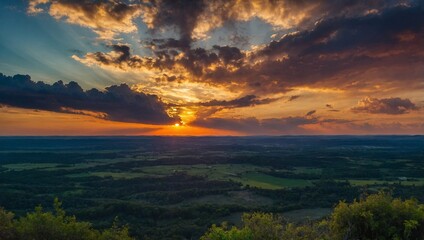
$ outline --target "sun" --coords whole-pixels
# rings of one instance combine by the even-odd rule
[[[181,127],[185,126],[185,122],[181,121],[180,122],[176,122],[173,126],[179,128],[177,127]]]

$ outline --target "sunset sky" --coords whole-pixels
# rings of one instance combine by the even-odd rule
[[[330,134],[424,134],[424,0],[346,0],[342,1],[322,0],[268,0],[253,1],[231,0],[8,0],[0,3],[0,135],[247,135]]]

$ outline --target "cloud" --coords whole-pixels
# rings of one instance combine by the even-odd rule
[[[424,45],[420,42],[424,35],[424,8],[415,5],[413,6],[401,6],[366,15],[344,16],[324,19],[318,22],[310,29],[286,34],[281,39],[249,53],[238,68],[229,71],[222,68],[215,71],[207,72],[203,78],[205,81],[223,84],[230,82],[237,82],[260,92],[274,92],[289,91],[296,87],[304,86],[329,87],[343,89],[368,88],[369,82],[376,81],[373,85],[381,85],[394,84],[393,87],[400,88],[404,87],[405,80],[418,87],[423,87],[422,80],[417,71],[407,71],[406,69],[418,69],[424,59]],[[364,77],[372,71],[378,72],[372,81]],[[361,84],[353,85],[354,80]],[[396,79],[392,76],[401,76]]]
[[[80,57],[76,55],[71,56],[76,60],[89,66],[98,66],[106,68],[125,70],[145,71],[147,70],[152,71],[159,75],[165,75],[169,77],[179,75],[178,78],[187,80],[189,79],[193,80],[201,78],[211,72],[219,71],[217,69],[225,71],[230,71],[237,68],[241,65],[244,54],[237,48],[225,46],[213,46],[213,49],[209,50],[201,48],[190,49],[184,52],[177,52],[171,49],[154,51],[155,57],[144,57],[137,55],[131,55],[129,46],[121,44],[108,45],[113,50],[106,53],[98,52],[88,53],[84,56]],[[174,81],[176,77],[174,78],[165,78],[168,80]]]
[[[290,102],[295,100],[299,98],[301,96],[299,95],[292,95],[294,96],[290,96],[287,101]]]
[[[404,114],[408,113],[411,111],[418,110],[418,107],[408,99],[402,99],[397,97],[395,98],[385,98],[381,99],[366,97],[358,102],[357,106],[352,108],[351,110],[358,113],[363,112],[363,113],[380,114],[389,114],[393,115]]]
[[[142,12],[141,5],[137,4],[128,4],[122,1],[114,0],[95,1],[87,0],[29,0],[29,5],[27,11],[30,14],[38,14],[44,12],[43,6],[47,6],[47,12],[53,17],[58,20],[64,20],[69,23],[78,25],[89,28],[98,34],[101,39],[112,39],[119,33],[128,33],[137,31],[137,27],[134,21]]]
[[[321,133],[320,130],[308,127],[308,126],[342,124],[350,124],[351,120],[337,119],[321,119],[321,118],[309,115],[310,116],[292,116],[280,118],[274,118],[258,119],[254,117],[246,118],[216,118],[198,119],[191,123],[191,125],[209,128],[220,129],[235,131],[247,134],[279,135],[284,134],[317,134]]]
[[[142,57],[135,55],[131,55],[129,46],[124,44],[113,44],[108,46],[112,51],[105,53],[101,52],[89,53],[82,57],[76,56],[78,55],[73,55],[72,58],[80,62],[89,66],[97,65],[101,67],[107,68],[111,68],[124,70],[135,69],[145,70],[157,68],[161,68],[164,64],[162,64],[160,59],[154,59],[147,57]]]
[[[180,39],[187,42],[191,42],[192,38],[192,33],[197,23],[199,15],[202,13],[205,7],[206,1],[200,0],[150,0],[149,3],[150,7],[146,8],[143,17],[144,21],[150,29],[156,30],[163,29],[169,29],[170,27],[174,27],[180,35]]]
[[[326,104],[325,106],[328,110],[326,111],[333,112],[340,112],[340,110],[336,109],[334,109],[333,105],[329,104]]]
[[[307,112],[305,116],[311,116],[316,113],[316,110],[312,110],[308,112]]]
[[[260,120],[252,117],[253,118],[234,118],[230,119],[222,118],[218,118],[198,119],[190,124],[192,125],[209,128],[222,129],[235,131],[242,132],[248,134],[300,134],[308,132],[301,126],[308,124],[313,124],[318,122],[317,118],[294,117],[280,118],[273,118]]]
[[[372,69],[380,69],[380,79],[385,72],[389,72],[393,75],[402,75],[402,80],[394,79],[398,83],[396,87],[402,87],[409,77],[417,85],[420,81],[415,76],[415,71],[408,72],[404,70],[419,65],[423,60],[424,47],[420,42],[424,35],[424,8],[418,6],[410,7],[398,7],[374,14],[364,16],[328,18],[317,23],[313,29],[287,34],[277,41],[273,41],[262,49],[251,54],[248,62],[259,63],[252,65],[247,65],[237,71],[230,73],[221,74],[221,79],[226,80],[233,78],[250,82],[257,82],[261,84],[261,88],[270,91],[274,89],[287,89],[298,86],[315,84],[323,86],[330,86],[347,89],[349,80]],[[396,66],[396,68],[387,68],[387,66]],[[411,62],[411,57],[416,60]]]
[[[278,29],[287,29],[296,28],[301,29],[303,25],[311,25],[316,21],[331,16],[353,16],[362,15],[371,10],[378,11],[397,4],[407,4],[411,1],[394,1],[374,0],[344,1],[335,3],[329,0],[307,1],[285,1],[263,0],[240,1],[236,0],[145,0],[141,1],[119,0],[104,0],[100,1],[82,0],[29,0],[27,11],[30,14],[37,14],[43,12],[47,12],[56,19],[62,19],[70,23],[90,28],[104,38],[109,38],[120,32],[128,33],[137,30],[136,20],[139,16],[149,29],[155,32],[174,29],[179,35],[180,40],[190,43],[193,39],[204,38],[213,30],[237,21],[247,21],[256,18],[268,23]]]
[[[265,105],[277,101],[281,99],[281,97],[271,98],[260,98],[254,95],[247,95],[242,97],[230,100],[218,100],[214,99],[209,101],[201,102],[188,103],[182,104],[181,103],[177,104],[169,104],[169,106],[179,110],[179,112],[184,114],[184,112],[189,111],[195,111],[196,119],[203,119],[208,118],[214,114],[221,111],[225,109],[230,109],[247,107],[251,107],[259,105]]]
[[[46,4],[50,2],[50,0],[30,0],[28,3],[28,7],[27,12],[30,14],[36,14],[40,13],[44,11],[44,9],[40,7],[40,5]]]
[[[280,118],[258,119],[253,117],[249,118],[217,118],[199,119],[193,122],[192,125],[209,128],[229,130],[249,135],[284,135],[291,134],[298,135],[337,134],[418,134],[424,133],[424,123],[410,123],[388,122],[380,123],[360,122],[344,119],[328,119],[317,117],[291,116],[289,117]]]
[[[296,28],[301,29],[303,25],[309,25],[320,19],[330,16],[350,16],[363,15],[367,10],[372,9],[377,11],[395,5],[387,1],[381,0],[361,1],[346,1],[336,2],[327,0],[309,1],[285,1],[263,0],[240,1],[234,0],[215,0],[213,1],[200,1],[199,7],[194,15],[195,24],[191,24],[192,28],[192,35],[197,38],[202,38],[206,36],[208,32],[218,27],[225,26],[228,22],[241,21],[247,21],[251,19],[256,18],[266,22],[278,29],[287,29]],[[161,11],[157,11],[157,15],[161,14]]]
[[[418,88],[423,88],[421,64],[424,60],[424,46],[421,41],[424,37],[424,9],[419,3],[386,8],[365,13],[358,10],[357,14],[346,14],[322,19],[310,28],[286,34],[280,39],[252,50],[244,51],[232,46],[214,46],[210,49],[198,48],[188,48],[188,42],[183,40],[169,39],[152,41],[153,56],[149,57],[128,54],[130,49],[117,49],[112,46],[113,51],[105,53],[88,53],[83,57],[72,56],[83,64],[120,69],[127,71],[151,71],[159,77],[166,75],[168,80],[199,82],[227,87],[234,86],[256,95],[290,91],[297,87],[308,86],[351,90],[390,85],[394,88],[405,88],[405,81]],[[365,9],[363,3],[359,9]],[[372,78],[366,76],[373,73]]]
[[[71,82],[65,85],[61,80],[51,85],[40,81],[36,82],[32,81],[29,75],[16,75],[11,78],[0,73],[0,103],[16,107],[34,109],[90,115],[100,118],[114,121],[144,123],[153,124],[170,124],[181,119],[171,117],[166,113],[165,104],[155,95],[151,95],[133,91],[128,85],[124,84],[107,87],[104,92],[94,88],[90,90],[85,91],[75,82]]]
[[[246,96],[239,98],[231,100],[213,100],[206,102],[199,103],[197,104],[201,106],[212,107],[216,107],[235,108],[253,106],[257,105],[268,104],[275,101],[279,100],[281,98],[271,98],[259,99],[257,96],[253,95],[246,95]]]
[[[424,134],[424,123],[405,123],[395,122],[373,123],[366,122],[360,123],[355,123],[351,122],[341,125],[326,125],[326,130],[334,132],[339,135],[341,131],[342,132],[352,134],[362,134],[366,135],[373,134],[388,134],[390,135],[395,134],[399,134],[403,135],[408,134]]]

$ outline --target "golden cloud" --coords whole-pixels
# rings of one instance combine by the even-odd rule
[[[27,11],[31,14],[36,14],[44,11],[41,5],[48,5],[48,10],[46,10],[51,16],[58,20],[63,19],[67,22],[89,28],[99,35],[99,38],[104,39],[112,39],[119,33],[128,33],[136,31],[138,30],[133,20],[141,14],[141,9],[139,4],[127,4],[117,1],[98,1],[94,2],[90,1],[60,0],[30,0]]]

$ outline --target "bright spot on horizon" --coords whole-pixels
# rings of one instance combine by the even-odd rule
[[[176,127],[180,127],[180,123],[175,123],[174,126]]]

